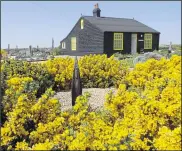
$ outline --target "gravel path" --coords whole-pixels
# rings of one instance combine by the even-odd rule
[[[92,108],[95,109],[103,106],[103,105],[105,101],[105,95],[111,90],[115,93],[116,93],[116,89],[114,88],[107,88],[103,89],[99,88],[91,88],[87,89],[83,89],[82,91],[82,94],[84,94],[84,92],[88,92],[92,95],[91,96],[88,101]],[[55,94],[57,95],[53,96],[58,99],[61,102],[62,106],[62,110],[66,110],[71,108],[72,107],[71,104],[71,91],[67,91],[69,92],[59,92]]]

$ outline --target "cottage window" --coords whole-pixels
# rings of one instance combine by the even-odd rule
[[[72,37],[71,40],[71,48],[72,50],[76,50],[76,37]]]
[[[144,49],[152,49],[152,34],[145,34],[144,37]]]
[[[62,42],[62,49],[65,49],[66,47],[66,43],[64,42]]]
[[[84,27],[84,21],[85,20],[81,19],[81,29],[85,28]]]
[[[114,45],[114,50],[123,50],[123,33],[114,33],[114,44],[113,47]]]

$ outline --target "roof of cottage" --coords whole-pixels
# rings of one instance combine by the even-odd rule
[[[83,18],[84,18],[104,32],[137,32],[160,33],[160,32],[140,22],[134,19],[121,18],[105,17],[101,17],[87,16],[83,16]]]

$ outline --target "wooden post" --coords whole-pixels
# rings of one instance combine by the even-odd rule
[[[10,51],[10,44],[8,44],[8,55]]]
[[[80,95],[82,95],[82,86],[81,81],[80,74],[79,70],[77,57],[75,57],[75,61],[73,75],[71,87],[72,91],[72,106],[74,106],[76,101],[76,98]]]
[[[171,53],[172,51],[172,42],[170,42],[169,49],[168,48],[168,53]]]
[[[29,47],[30,53],[31,58],[33,56],[33,52],[31,44]]]
[[[169,60],[170,56],[170,55],[172,51],[172,43],[171,41],[168,49],[167,59],[168,58]]]

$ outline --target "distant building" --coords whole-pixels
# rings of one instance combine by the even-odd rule
[[[49,56],[52,49],[53,48],[37,48],[39,49],[31,47],[31,51],[30,52],[30,48],[18,48],[10,49],[8,54],[8,58],[18,60],[34,61],[45,60],[46,60],[48,56]],[[9,49],[4,49],[7,50]]]
[[[142,50],[145,52],[151,51],[159,49],[159,40],[160,32],[134,19],[121,18],[105,17],[101,17],[101,11],[97,3],[93,11],[93,16],[81,16],[73,28],[67,36],[60,42],[61,46],[61,52],[67,55],[75,55],[98,54],[106,54],[109,56],[117,52],[120,52],[124,54],[129,53],[133,54],[138,52],[139,54]]]

